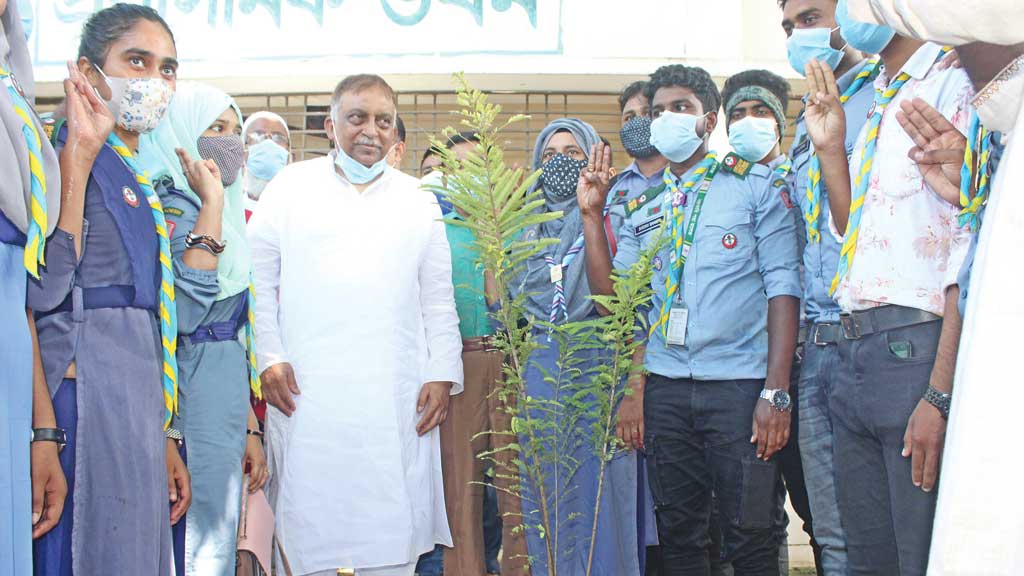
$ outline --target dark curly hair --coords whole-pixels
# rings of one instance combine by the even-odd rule
[[[790,84],[783,78],[767,70],[757,69],[744,71],[736,74],[727,79],[722,90],[722,102],[727,104],[736,91],[746,86],[759,86],[768,90],[778,98],[783,107],[788,106],[790,91]]]
[[[618,98],[618,102],[620,107],[620,113],[623,111],[627,103],[633,98],[638,95],[646,95],[645,92],[648,82],[644,80],[640,80],[632,83],[625,87]]]
[[[702,104],[705,113],[718,110],[721,106],[722,98],[714,81],[708,72],[698,67],[690,67],[680,64],[672,64],[660,68],[652,74],[645,90],[645,94],[649,101],[653,102],[654,96],[659,89],[670,87],[681,87],[690,89]]]

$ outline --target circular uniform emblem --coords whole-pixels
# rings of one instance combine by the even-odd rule
[[[725,248],[730,250],[735,248],[737,245],[737,238],[735,234],[731,233],[726,233],[722,239],[722,243]]]
[[[660,256],[655,256],[652,261],[653,268],[657,271],[661,271],[663,266],[663,262]]]
[[[138,198],[134,191],[129,187],[125,186],[122,191],[123,197],[126,203],[133,207],[137,207],[139,204]]]
[[[729,167],[730,168],[734,167],[736,163],[736,157],[730,155],[725,158],[724,162],[725,166]]]

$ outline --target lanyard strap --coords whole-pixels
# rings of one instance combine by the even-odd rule
[[[666,276],[664,299],[658,321],[650,328],[650,335],[660,326],[664,336],[667,331],[668,318],[674,298],[678,295],[681,300],[679,288],[682,279],[686,261],[692,246],[706,195],[719,168],[715,153],[709,153],[693,173],[690,180],[685,182],[682,191],[678,188],[669,168],[666,168],[665,177],[670,193],[664,200],[672,206],[669,222],[670,226],[671,256],[669,272]],[[684,235],[683,230],[684,211],[683,200],[701,179],[703,175],[702,183],[698,191]]]
[[[821,201],[823,194],[821,182],[821,164],[816,152],[812,152],[809,163],[808,172],[808,184],[806,192],[807,208],[804,212],[804,218],[806,222],[808,241],[813,242],[820,242],[820,219]],[[845,105],[868,81],[873,81],[877,76],[881,67],[881,61],[878,57],[869,61],[857,75],[849,87],[840,97],[840,102]]]
[[[0,64],[0,80],[5,85],[15,112],[22,122],[21,132],[25,140],[30,172],[30,193],[29,220],[24,253],[24,266],[31,276],[39,278],[38,267],[45,264],[45,236],[48,225],[48,218],[46,198],[47,181],[44,172],[42,149],[42,140],[33,118],[35,113],[30,104],[24,97],[13,76],[4,66]]]
[[[961,210],[958,221],[960,226],[969,225],[972,231],[976,231],[980,225],[979,212],[981,207],[987,203],[991,172],[990,162],[993,134],[981,124],[977,111],[973,111],[964,157],[964,162],[961,170],[960,203]],[[970,192],[975,189],[975,195],[971,199]]]
[[[838,269],[830,288],[830,295],[834,294],[842,280],[848,275],[854,259],[865,198],[870,184],[870,175],[872,171],[881,121],[888,106],[910,78],[906,72],[902,72],[885,89],[876,87],[874,105],[868,124],[860,166],[854,176],[849,218],[843,244],[841,249]],[[944,46],[936,58],[935,63],[943,58],[952,49]]]

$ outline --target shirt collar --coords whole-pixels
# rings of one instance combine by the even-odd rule
[[[906,73],[916,80],[920,80],[926,77],[935,64],[943,47],[933,43],[925,43],[910,57],[901,69],[896,75],[889,76],[888,72],[879,75],[878,80],[884,81],[886,85],[894,78],[901,73]]]
[[[772,161],[766,166],[773,171],[784,164],[789,162],[788,156],[784,153]]]
[[[623,169],[620,173],[620,178],[624,178],[626,175],[631,173],[639,176],[643,177],[642,173],[640,172],[635,159],[627,168]]]

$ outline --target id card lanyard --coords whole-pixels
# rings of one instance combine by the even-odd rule
[[[697,228],[706,195],[719,168],[719,164],[712,158],[703,167],[704,177],[695,199],[685,233],[681,234],[681,226],[682,216],[675,211],[682,211],[682,206],[673,206],[674,227],[672,236],[673,256],[666,282],[666,292],[659,324],[663,324],[666,344],[681,346],[685,345],[688,314],[688,309],[684,300],[681,285],[686,262],[694,241]],[[683,195],[687,194],[697,182],[693,181],[681,191]],[[678,195],[673,184],[673,197]],[[657,328],[656,324],[652,330]]]

